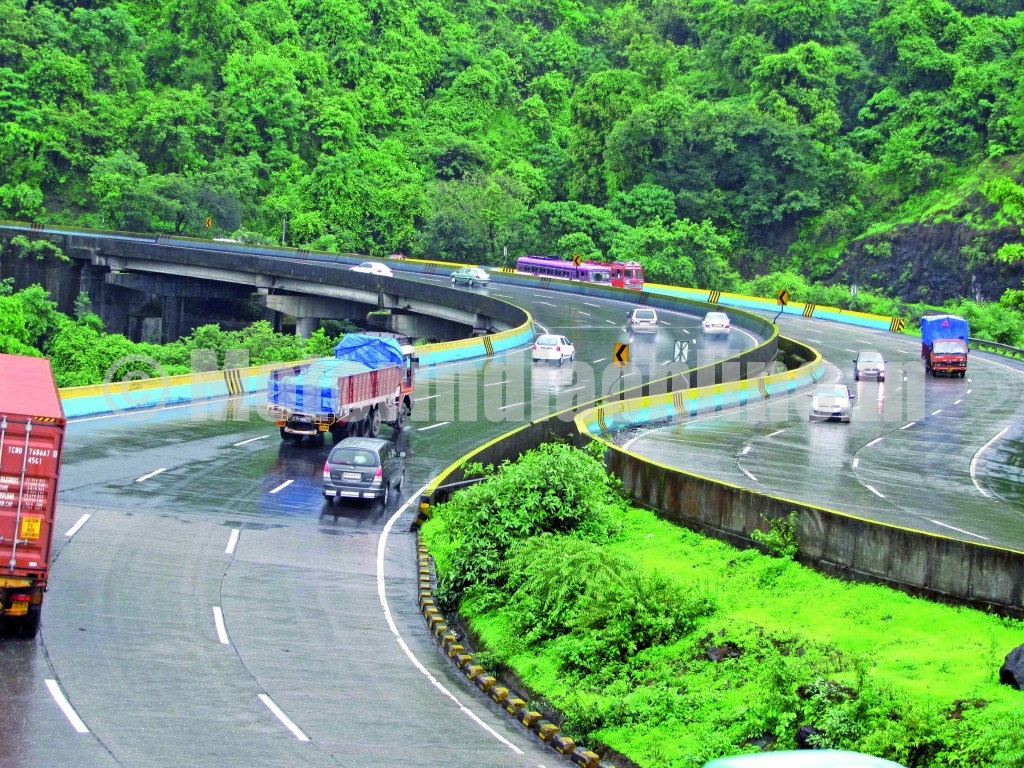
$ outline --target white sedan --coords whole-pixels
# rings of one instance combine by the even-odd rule
[[[701,327],[704,334],[722,334],[727,335],[730,333],[731,323],[727,314],[723,312],[708,312],[703,319]]]
[[[532,351],[532,362],[542,361],[557,362],[560,366],[565,359],[573,362],[575,354],[575,347],[566,337],[552,334],[543,334],[536,339]]]
[[[380,262],[367,261],[352,267],[351,271],[366,273],[389,277],[393,276],[393,272],[390,267]]]

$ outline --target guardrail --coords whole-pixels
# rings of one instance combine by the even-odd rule
[[[1022,349],[987,340],[968,337],[968,341],[969,347],[983,351],[989,351],[994,353],[1016,358],[1024,359],[1024,349]]]

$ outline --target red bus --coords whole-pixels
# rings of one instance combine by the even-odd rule
[[[637,261],[617,262],[610,264],[611,284],[616,287],[637,290],[643,290],[645,277],[643,266]]]

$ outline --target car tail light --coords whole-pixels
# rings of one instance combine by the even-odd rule
[[[31,597],[27,594],[13,594],[10,599],[12,603],[17,602],[29,602]]]
[[[538,349],[538,345],[535,343],[533,346],[534,351],[535,350]]]
[[[329,462],[325,461],[323,472],[323,479],[330,479],[330,467]]]
[[[555,351],[560,352],[561,350],[561,349],[560,345],[557,345]]]
[[[383,474],[381,465],[375,468],[374,477],[374,479],[377,480],[382,479]]]

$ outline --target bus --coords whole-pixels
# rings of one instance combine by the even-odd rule
[[[555,256],[545,256],[531,255],[517,258],[516,269],[517,273],[558,279],[575,280],[588,283],[610,285],[639,290],[643,289],[643,268],[639,262],[616,262],[612,264],[590,261],[581,262],[577,267],[571,260],[562,260]]]

